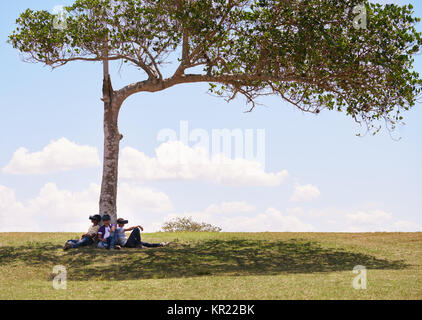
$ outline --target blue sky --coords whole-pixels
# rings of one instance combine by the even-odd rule
[[[119,126],[124,138],[121,144],[122,156],[118,215],[129,218],[130,222],[144,224],[147,232],[157,230],[165,220],[182,215],[192,216],[196,219],[221,225],[225,231],[422,231],[422,172],[420,165],[422,158],[422,111],[419,104],[405,115],[406,125],[397,129],[393,139],[385,129],[377,135],[355,136],[363,129],[342,113],[325,111],[317,116],[303,113],[275,97],[260,100],[264,105],[249,114],[242,98],[229,103],[206,93],[208,85],[181,85],[155,94],[143,93],[131,97],[125,102],[120,115]],[[52,10],[56,5],[73,3],[71,1],[21,1],[0,3],[0,59],[2,66],[0,112],[0,217],[3,222],[0,231],[80,231],[86,228],[88,215],[96,212],[100,182],[103,138],[102,127],[103,106],[101,101],[102,67],[99,63],[72,63],[53,71],[39,64],[23,63],[19,54],[6,41],[20,12],[27,8]],[[253,164],[235,162],[219,171],[215,169],[182,168],[189,173],[176,175],[161,168],[156,155],[157,147],[164,153],[184,152],[195,155],[193,145],[184,148],[176,143],[162,145],[157,139],[157,133],[166,128],[178,131],[182,121],[187,121],[190,129],[199,128],[211,133],[213,129],[265,129],[265,168],[252,177]],[[127,67],[120,70],[116,63],[111,70],[113,85],[117,88],[145,77],[139,71]],[[400,1],[415,5],[415,15],[422,17],[421,1]],[[415,69],[422,74],[421,58],[416,56]],[[237,170],[244,170],[245,174],[237,180]],[[214,176],[217,171],[226,176],[219,180]],[[145,169],[148,163],[154,168],[154,174]]]

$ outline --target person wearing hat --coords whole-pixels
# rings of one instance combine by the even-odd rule
[[[141,225],[133,226],[134,227],[125,228],[125,226],[129,221],[122,218],[118,218],[117,221],[117,226],[116,230],[117,234],[117,240],[118,244],[122,247],[131,248],[142,248],[142,246],[147,247],[160,247],[168,245],[170,243],[152,243],[142,242],[140,232],[144,230]],[[128,231],[132,231],[128,239],[125,232],[130,232]]]
[[[102,216],[102,219],[103,225],[99,228],[98,233],[98,238],[99,242],[97,246],[99,247],[97,248],[104,248],[109,249],[113,248],[116,249],[120,249],[120,247],[117,243],[117,238],[116,225],[112,225],[111,223],[111,219],[110,215],[106,214]]]
[[[87,233],[83,234],[79,240],[68,240],[64,246],[64,250],[67,250],[71,248],[79,248],[77,247],[92,245],[95,241],[98,232],[100,227],[99,223],[101,220],[101,216],[97,214],[98,215],[89,216],[90,221],[91,219],[92,224],[89,229]]]

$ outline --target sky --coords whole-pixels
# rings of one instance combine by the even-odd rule
[[[305,114],[276,97],[266,97],[254,111],[248,114],[244,99],[239,98],[229,103],[207,93],[208,84],[191,84],[178,86],[156,93],[141,93],[131,97],[125,102],[120,113],[119,128],[124,137],[121,143],[118,200],[118,216],[128,219],[130,224],[142,224],[147,232],[158,231],[164,222],[179,216],[191,216],[195,221],[211,223],[227,231],[263,232],[267,231],[358,232],[397,231],[422,231],[422,125],[422,110],[419,103],[405,115],[406,125],[399,127],[391,136],[385,128],[377,136],[356,134],[366,131],[342,113],[324,111],[317,115]],[[0,81],[0,232],[25,231],[48,232],[68,232],[85,231],[89,225],[88,215],[97,213],[102,170],[103,134],[102,129],[103,107],[101,100],[102,67],[99,63],[77,62],[52,70],[40,64],[24,63],[19,53],[6,43],[7,37],[15,27],[15,20],[26,8],[51,10],[58,5],[67,5],[73,1],[38,1],[21,0],[0,2],[0,57],[2,74]],[[255,153],[220,156],[207,150],[218,150],[216,141],[211,138],[224,130],[237,135],[238,140],[233,139],[232,151],[243,144]],[[114,89],[145,78],[139,70],[112,64],[111,73]],[[414,4],[416,16],[422,17],[422,1],[399,1]],[[422,74],[422,60],[417,56],[414,69]]]

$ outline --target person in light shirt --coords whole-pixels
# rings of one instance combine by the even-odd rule
[[[64,250],[67,250],[73,248],[78,248],[84,246],[92,245],[96,240],[97,234],[100,228],[99,223],[101,220],[101,216],[97,214],[89,217],[92,223],[87,233],[83,234],[79,240],[68,240],[64,246]]]

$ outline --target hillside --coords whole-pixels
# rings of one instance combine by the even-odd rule
[[[66,239],[78,238],[79,234],[59,233],[0,233],[0,299],[422,299],[422,233],[363,233],[359,234],[323,233],[165,233],[143,234],[143,240],[150,242],[173,241],[169,247],[152,249],[129,249],[107,251],[90,247],[65,251],[61,250]],[[68,272],[67,290],[55,290],[52,285],[54,265],[64,265]],[[356,275],[352,271],[357,264],[367,267],[367,290],[357,290],[352,287],[352,280]]]

